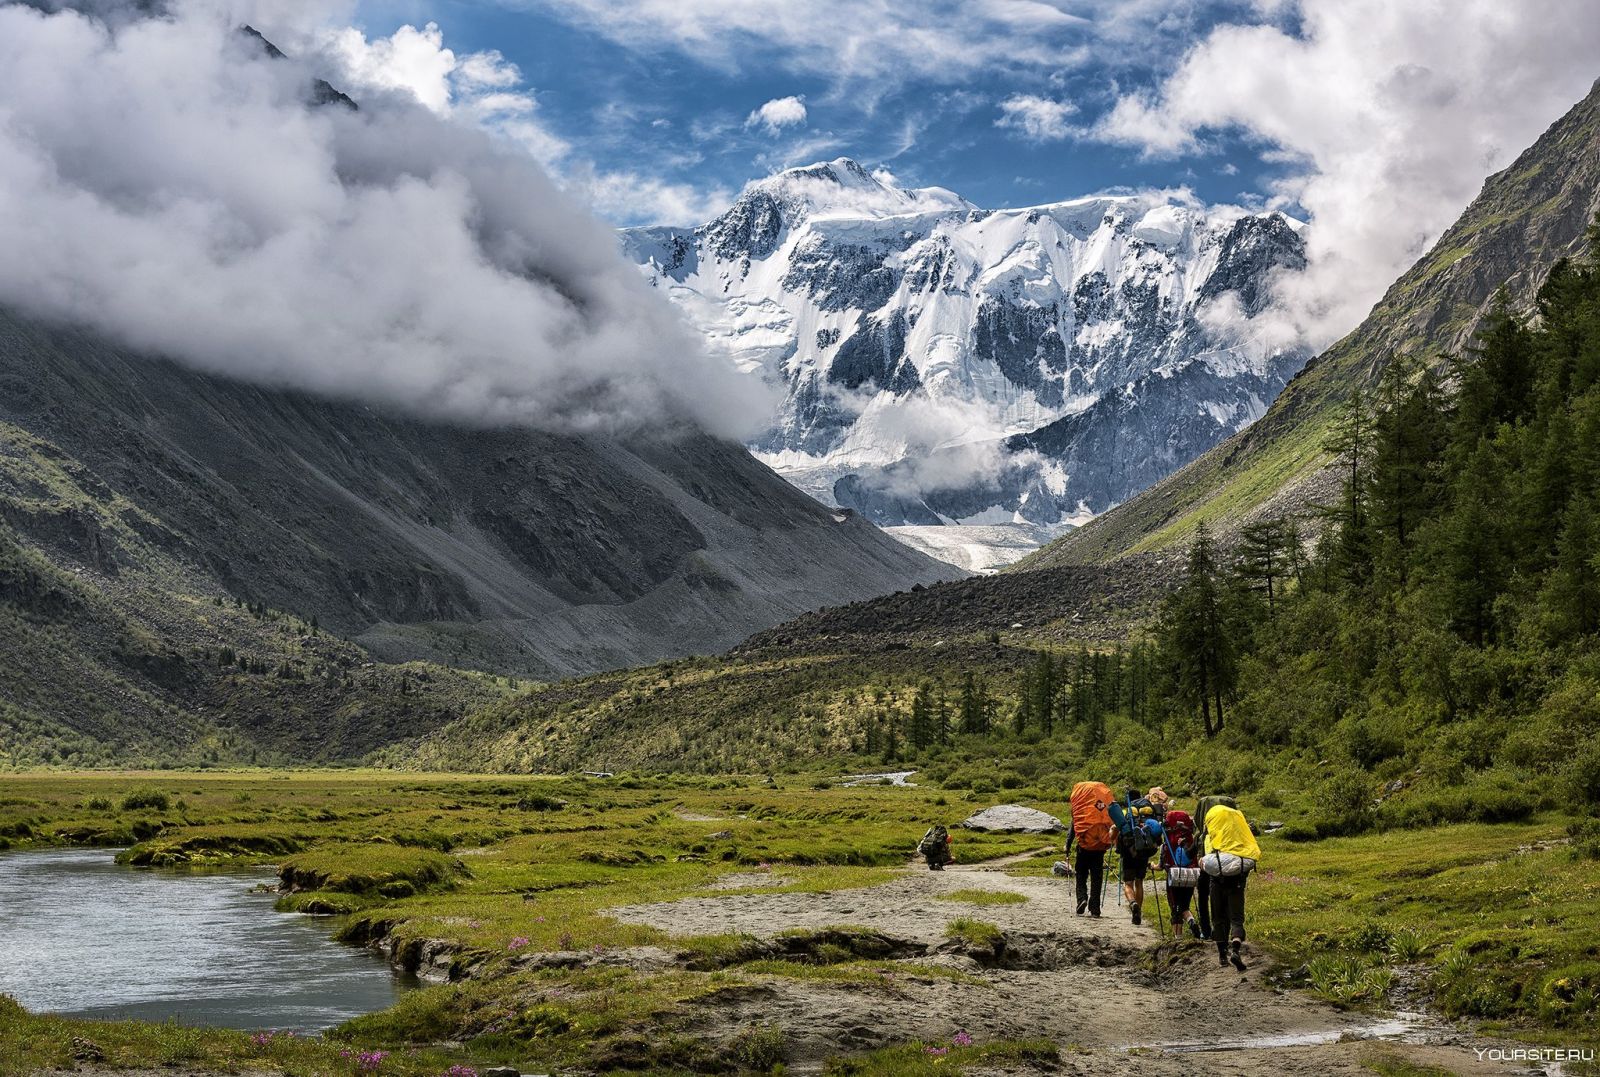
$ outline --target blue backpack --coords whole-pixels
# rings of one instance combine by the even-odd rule
[[[1109,807],[1109,813],[1125,843],[1136,856],[1152,855],[1159,847],[1164,835],[1160,822],[1151,815],[1141,815],[1141,809],[1150,809],[1151,805],[1146,798],[1133,799],[1129,797],[1123,802],[1113,802]]]

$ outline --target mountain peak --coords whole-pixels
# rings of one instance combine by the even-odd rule
[[[940,187],[902,188],[887,171],[872,171],[851,157],[840,157],[833,160],[788,168],[747,184],[736,205],[756,201],[776,202],[787,220],[821,216],[875,218],[925,212],[965,212],[977,208],[951,191]]]

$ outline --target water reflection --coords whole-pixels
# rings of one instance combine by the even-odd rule
[[[106,850],[47,850],[0,855],[0,993],[10,994],[30,1010],[99,1018],[177,1019],[184,1023],[250,1029],[273,1028],[315,1031],[391,1005],[406,987],[378,956],[328,939],[328,922],[272,911],[274,896],[259,887],[273,878],[267,869],[186,872],[120,867]]]

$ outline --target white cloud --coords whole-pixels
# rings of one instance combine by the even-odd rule
[[[620,225],[651,224],[690,226],[705,222],[725,211],[733,201],[734,193],[720,184],[704,190],[688,184],[666,182],[656,177],[633,172],[601,171],[586,162],[571,170],[563,179],[564,186],[603,217]]]
[[[995,126],[1015,130],[1028,140],[1038,142],[1057,141],[1067,138],[1074,130],[1067,120],[1078,110],[1070,103],[1028,94],[1013,94],[999,104],[1001,115],[995,122]]]
[[[1291,174],[1275,192],[1280,203],[1297,202],[1311,215],[1309,271],[1281,282],[1298,329],[1312,345],[1322,346],[1354,326],[1393,280],[1456,218],[1478,190],[1486,173],[1504,166],[1589,89],[1600,53],[1600,23],[1589,0],[1551,0],[1538,4],[1509,4],[1496,0],[1303,0],[1295,5],[1278,4],[1261,14],[1299,28],[1296,36],[1275,23],[1219,26],[1191,50],[1156,92],[1123,96],[1096,129],[1099,136],[1159,155],[1193,150],[1211,131],[1241,131],[1269,146],[1268,159],[1289,165]]]
[[[750,113],[745,122],[745,127],[762,126],[771,134],[775,135],[785,128],[804,124],[807,119],[807,109],[802,96],[788,96],[768,101]]]
[[[177,0],[161,18],[123,18],[114,27],[80,14],[0,4],[0,237],[0,302],[38,316],[86,325],[130,345],[214,373],[469,422],[530,424],[559,429],[603,429],[686,416],[727,435],[766,413],[757,383],[714,357],[617,251],[614,234],[563,192],[528,155],[481,130],[438,90],[456,75],[500,94],[503,66],[443,68],[425,31],[406,37],[371,72],[404,85],[362,97],[359,110],[305,103],[316,67],[294,60],[274,60],[238,32],[241,11]]]
[[[753,47],[768,46],[777,50],[779,64],[790,70],[819,73],[837,81],[899,79],[914,76],[946,82],[963,80],[976,73],[1024,67],[1058,67],[1070,61],[1068,48],[1090,23],[1046,0],[925,0],[916,4],[894,0],[708,0],[514,0],[525,6],[549,9],[629,47],[649,52],[670,45],[708,63],[733,68],[748,61]]]
[[[430,22],[421,30],[405,24],[388,37],[368,38],[353,26],[324,30],[313,43],[338,68],[340,84],[362,97],[381,91],[406,92],[437,115],[464,117],[515,142],[549,168],[570,153],[571,145],[538,121],[536,95],[525,86],[521,71],[495,49],[460,55],[447,47],[438,24]]]

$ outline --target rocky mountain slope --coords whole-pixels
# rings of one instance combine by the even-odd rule
[[[822,508],[734,445],[687,429],[610,440],[515,429],[471,430],[229,381],[0,310],[0,618],[8,654],[0,687],[0,746],[78,744],[87,757],[112,742],[139,759],[173,744],[211,743],[219,759],[277,748],[302,758],[344,758],[451,717],[503,690],[484,678],[438,668],[440,663],[541,679],[723,649],[764,628],[816,607],[954,577],[957,571],[898,544],[854,514]]]
[[[1329,498],[1334,486],[1322,447],[1334,411],[1354,387],[1374,384],[1391,356],[1400,352],[1426,357],[1462,349],[1499,288],[1505,286],[1515,303],[1526,306],[1556,260],[1582,252],[1586,230],[1600,210],[1600,84],[1504,170],[1488,178],[1479,196],[1421,259],[1395,282],[1361,325],[1308,364],[1259,421],[1113,511],[1034,554],[1023,567],[1104,561],[1181,542],[1202,519],[1225,533],[1256,515],[1298,511]]]
[[[750,185],[724,215],[696,229],[636,228],[623,233],[624,248],[719,349],[785,389],[782,408],[752,449],[800,487],[885,525],[1063,525],[1113,506],[1260,416],[1305,356],[1271,349],[1249,321],[1268,307],[1271,276],[1305,264],[1299,224],[1279,214],[1251,215],[1156,194],[1094,197],[1025,209],[987,211],[939,188],[907,190],[847,159],[790,170]]]

